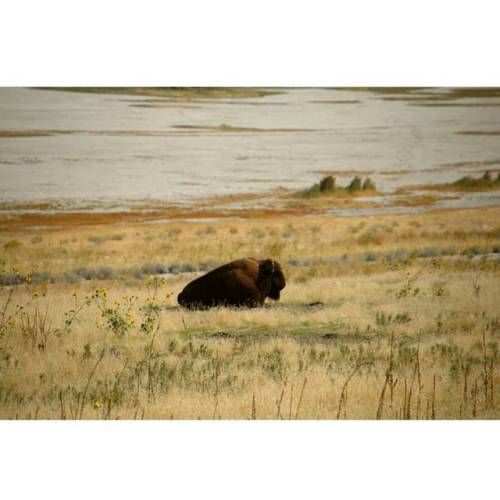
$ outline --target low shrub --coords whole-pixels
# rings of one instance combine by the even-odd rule
[[[7,250],[14,250],[18,249],[24,245],[19,241],[17,240],[8,240],[4,245],[4,249]]]
[[[31,279],[34,284],[53,283],[55,282],[54,278],[51,273],[47,272],[43,271],[45,272],[33,272],[31,275]]]
[[[369,245],[373,244],[376,245],[380,245],[383,243],[384,239],[383,234],[379,232],[375,231],[368,231],[360,235],[357,239],[357,243],[361,245]]]
[[[363,254],[362,259],[367,262],[372,262],[377,260],[378,256],[376,253],[372,252],[367,252]]]
[[[171,272],[170,268],[167,264],[157,263],[147,263],[140,267],[140,272],[144,275],[165,274]]]
[[[0,276],[0,284],[3,286],[9,286],[18,285],[22,284],[27,283],[27,278],[24,276],[18,273],[6,273],[1,275]]]
[[[469,176],[463,177],[456,181],[452,183],[452,185],[466,190],[473,189],[489,189],[498,187],[500,184],[500,173],[497,174],[496,178],[493,178],[491,174],[487,170],[481,178],[476,178]]]
[[[170,238],[174,238],[178,236],[182,233],[182,230],[179,228],[172,228],[168,230],[167,235]]]
[[[301,196],[308,198],[309,197],[313,197],[325,195],[337,195],[342,196],[351,195],[365,191],[376,191],[376,187],[373,181],[368,177],[364,180],[356,175],[346,187],[337,186],[335,178],[332,176],[325,176],[320,182],[301,192]]]
[[[425,247],[425,248],[419,251],[418,255],[423,258],[427,258],[438,257],[438,256],[442,255],[443,251],[441,249],[433,247]]]
[[[362,189],[363,183],[360,177],[356,176],[356,178],[355,176],[347,187],[347,191],[351,192],[361,191]]]
[[[108,241],[121,241],[123,240],[125,236],[121,234],[113,234],[115,235],[103,236],[89,236],[88,241],[98,245],[102,244]]]
[[[103,236],[90,236],[92,237],[88,237],[88,241],[97,245],[99,245],[103,243],[108,240],[108,238]]]

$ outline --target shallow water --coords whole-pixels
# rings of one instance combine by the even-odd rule
[[[416,106],[404,101],[386,101],[376,93],[325,89],[284,89],[282,94],[259,98],[198,102],[194,104],[164,104],[166,99],[77,93],[3,87],[0,91],[0,131],[74,131],[70,134],[34,137],[0,137],[0,200],[21,202],[57,199],[72,203],[121,203],[125,201],[154,200],[181,203],[216,195],[267,191],[274,187],[303,188],[319,180],[323,171],[335,171],[341,185],[358,172],[369,173],[381,190],[392,190],[402,185],[452,181],[463,175],[500,167],[500,138],[494,136],[458,135],[462,130],[500,130],[500,107],[479,105],[493,100],[489,98],[461,99],[466,106]],[[269,129],[265,131],[242,131],[177,128],[181,126],[217,127],[223,124],[232,127]],[[499,194],[490,193],[488,203],[500,203]],[[319,103],[313,101],[339,101],[335,103]],[[129,133],[123,136],[115,135],[117,131]]]

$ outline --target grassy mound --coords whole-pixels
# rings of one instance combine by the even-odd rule
[[[497,174],[496,178],[493,178],[489,172],[485,172],[483,176],[479,178],[474,178],[470,176],[465,176],[451,184],[463,190],[471,190],[496,189],[500,188],[500,173]]]
[[[483,191],[496,190],[500,189],[500,173],[497,174],[496,178],[491,175],[490,172],[485,172],[482,177],[478,178],[470,176],[465,176],[452,183],[426,185],[421,187],[424,189],[431,190],[467,191]]]
[[[322,196],[354,196],[360,194],[372,194],[376,192],[376,187],[373,181],[368,177],[363,180],[360,176],[355,176],[350,183],[346,187],[338,186],[336,183],[336,179],[332,176],[326,176],[318,183],[305,190],[301,191],[300,196],[308,198]]]

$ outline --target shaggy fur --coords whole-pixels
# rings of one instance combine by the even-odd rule
[[[178,296],[177,300],[181,306],[192,309],[201,309],[216,306],[255,307],[262,306],[267,296],[278,301],[280,297],[280,292],[286,285],[285,278],[278,262],[269,259],[263,260],[258,260],[254,258],[245,258],[225,264],[198,278],[189,283]]]

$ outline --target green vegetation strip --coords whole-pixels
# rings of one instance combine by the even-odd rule
[[[465,176],[451,183],[439,184],[432,184],[423,186],[419,186],[420,189],[433,190],[470,191],[481,191],[500,190],[500,174],[499,172],[495,178],[487,171],[481,178],[475,178],[471,176]]]
[[[252,88],[222,87],[42,87],[41,90],[63,91],[70,92],[101,94],[133,95],[140,96],[160,97],[189,100],[193,99],[216,98],[248,98],[263,97],[282,93],[282,91]]]
[[[367,195],[376,193],[376,188],[374,182],[368,177],[363,180],[362,178],[358,176],[354,177],[347,187],[338,186],[334,177],[330,175],[323,178],[320,182],[315,184],[309,188],[300,192],[299,196],[307,198],[322,196],[338,196],[342,197],[349,196],[353,196],[362,193]]]

